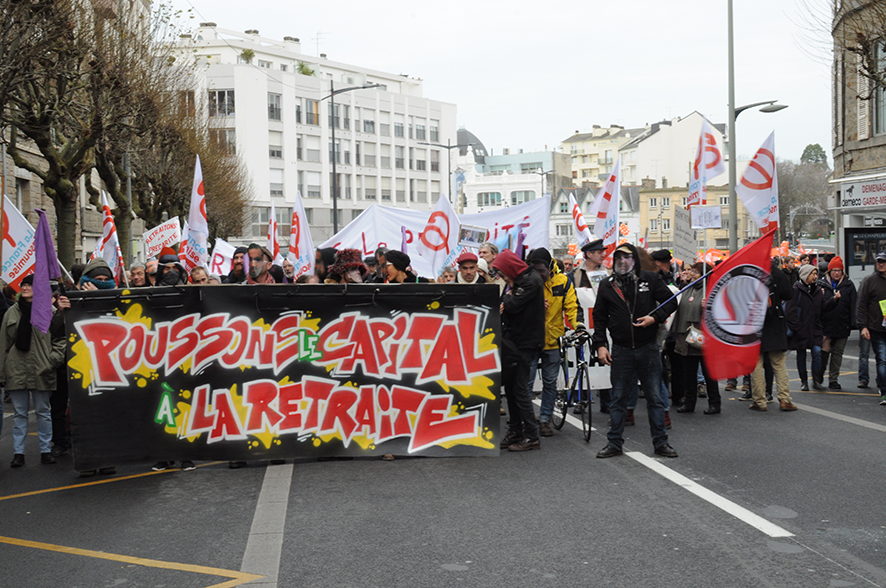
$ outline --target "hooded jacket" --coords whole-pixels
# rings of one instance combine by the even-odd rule
[[[819,280],[819,284],[824,288],[824,302],[829,303],[834,297],[836,292],[840,292],[840,297],[835,308],[822,312],[823,335],[832,338],[847,338],[853,330],[857,329],[856,315],[857,293],[855,286],[851,279],[844,275],[839,283],[835,287],[829,276]]]
[[[558,267],[555,263],[549,277],[544,283],[544,298],[548,305],[546,309],[546,320],[545,350],[559,349],[559,337],[565,334],[564,313],[573,329],[578,322],[577,312],[578,308],[575,288],[565,274],[560,272]]]
[[[810,349],[814,346],[822,346],[823,339],[822,312],[835,308],[838,301],[832,297],[829,302],[825,304],[821,285],[817,281],[810,286],[799,281],[794,284],[791,298],[786,301],[785,312],[788,327],[792,332],[788,339],[789,348],[795,350]]]
[[[864,279],[858,291],[856,314],[857,326],[861,329],[866,328],[870,330],[882,333],[886,332],[886,327],[883,326],[884,318],[879,302],[886,299],[886,276],[875,270],[874,273]]]
[[[655,310],[659,305],[672,297],[672,293],[657,273],[640,269],[640,258],[634,245],[627,244],[634,258],[633,280],[626,280],[624,289],[619,283],[617,274],[613,273],[601,282],[593,311],[594,331],[592,342],[593,348],[608,347],[606,336],[607,328],[614,344],[626,348],[634,349],[647,345],[656,341],[658,330],[657,326],[643,327],[634,326],[635,320],[650,314],[660,326],[677,308],[677,301],[674,297],[661,308]]]
[[[502,297],[502,323],[503,353],[514,353],[520,351],[535,353],[543,349],[545,342],[545,322],[544,289],[541,278],[536,271],[518,258],[513,252],[506,250],[497,256],[493,264],[494,268],[513,281],[513,286],[505,291]]]

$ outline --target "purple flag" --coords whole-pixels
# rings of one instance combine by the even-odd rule
[[[407,243],[408,239],[407,234],[407,230],[405,226],[401,226],[401,250],[403,253],[407,253]]]
[[[52,294],[50,280],[60,277],[59,265],[47,219],[44,211],[40,209],[35,209],[39,216],[35,237],[35,266],[31,320],[31,324],[43,333],[48,332],[52,316]]]

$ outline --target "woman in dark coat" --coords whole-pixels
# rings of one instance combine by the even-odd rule
[[[821,351],[823,341],[822,310],[829,310],[835,306],[840,298],[839,292],[825,305],[823,289],[817,282],[818,272],[814,266],[808,264],[799,267],[800,280],[794,284],[792,296],[786,303],[785,312],[788,327],[791,332],[788,342],[789,348],[797,351],[797,367],[802,384],[800,390],[809,391],[806,357],[806,351],[810,350],[812,354],[812,363],[813,385],[816,390],[822,390],[822,374]]]
[[[844,273],[843,260],[838,256],[834,256],[829,263],[827,274],[818,282],[824,289],[824,300],[826,305],[839,292],[840,297],[835,307],[830,310],[823,311],[822,318],[824,340],[822,351],[822,370],[828,367],[829,375],[829,383],[828,388],[832,390],[842,390],[838,380],[840,373],[845,346],[851,331],[857,329],[856,318],[857,293],[854,283]]]

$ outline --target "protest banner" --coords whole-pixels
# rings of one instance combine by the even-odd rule
[[[143,290],[81,291],[70,293],[72,308],[66,311],[71,428],[75,447],[75,467],[81,470],[133,462],[151,462],[164,459],[237,460],[332,456],[413,455],[442,456],[490,456],[499,454],[500,327],[499,290],[495,285],[308,285],[291,285],[163,287]]]
[[[20,282],[27,275],[33,272],[35,260],[35,231],[28,221],[8,198],[4,196],[5,201],[2,219],[2,238],[4,243],[1,278],[17,292],[20,288]]]
[[[293,281],[305,274],[314,275],[315,252],[311,235],[306,219],[306,215],[300,192],[296,192],[296,199],[293,204],[291,225],[287,258],[294,267]]]
[[[212,250],[210,261],[209,273],[218,275],[223,278],[232,271],[233,256],[236,248],[232,245],[220,238],[216,238],[215,244]]]
[[[375,204],[370,206],[338,233],[318,247],[357,248],[366,256],[373,255],[377,247],[397,248],[402,242],[401,226],[406,228],[406,241],[410,248],[415,246],[421,232],[425,230],[430,212],[385,206]],[[489,230],[488,240],[494,242],[512,235],[514,244],[520,232],[524,235],[523,245],[531,249],[539,247],[549,247],[550,198],[541,198],[519,205],[476,214],[463,214],[458,216],[460,224],[485,227]],[[433,266],[425,258],[410,249],[411,265],[419,276],[434,277]]]
[[[145,255],[148,257],[156,257],[164,247],[170,247],[175,244],[181,242],[182,238],[181,228],[178,216],[173,218],[151,229],[143,234],[145,246]]]

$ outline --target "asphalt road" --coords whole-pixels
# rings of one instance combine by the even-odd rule
[[[456,586],[644,586],[805,587],[886,586],[886,509],[882,506],[886,415],[875,389],[857,390],[856,360],[844,361],[843,393],[801,393],[794,369],[790,388],[800,411],[755,413],[735,393],[725,395],[722,415],[674,414],[670,440],[681,456],[675,459],[654,458],[645,417],[627,430],[626,455],[601,461],[593,456],[605,443],[604,431],[596,431],[588,445],[571,423],[542,443],[541,451],[484,458],[311,461],[275,466],[252,462],[244,469],[230,471],[224,463],[204,463],[193,472],[149,472],[150,465],[121,468],[112,476],[78,479],[68,456],[52,467],[40,465],[35,438],[29,438],[26,468],[11,470],[11,418],[5,418],[0,443],[0,585],[19,587],[199,587],[248,585],[329,587]],[[594,427],[604,427],[606,416],[594,412]],[[857,342],[852,339],[845,353],[857,357]]]

